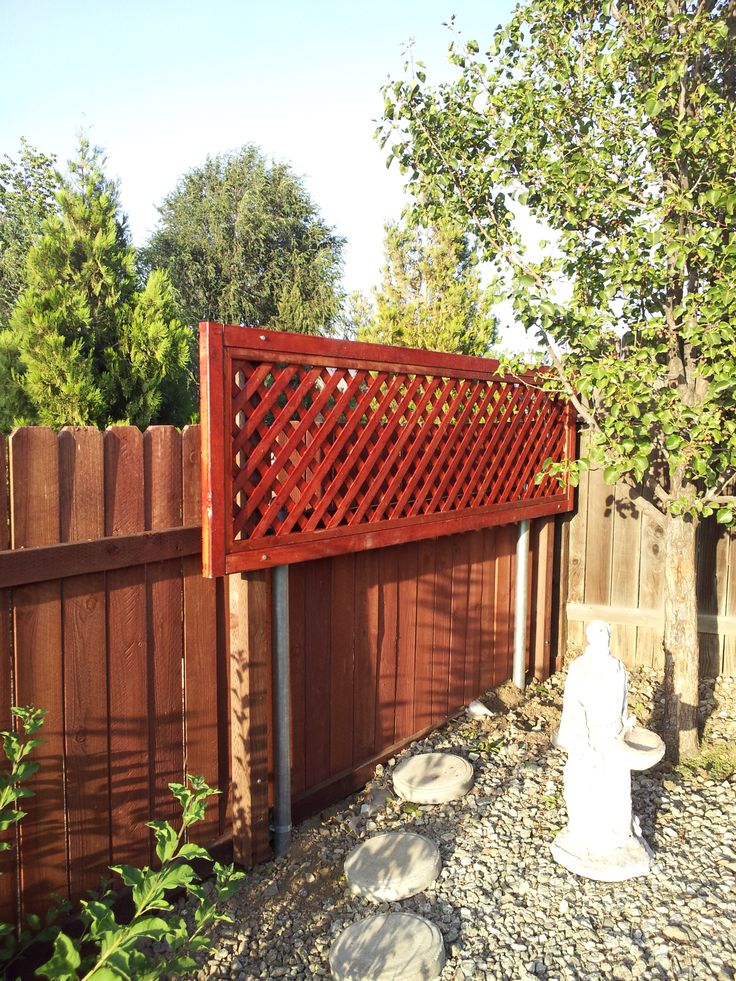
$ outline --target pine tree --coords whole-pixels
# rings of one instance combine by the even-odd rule
[[[16,402],[22,393],[32,408],[35,422],[58,427],[66,424],[105,426],[118,421],[144,426],[153,421],[184,422],[191,413],[188,396],[191,377],[188,368],[191,352],[190,335],[176,314],[171,285],[165,273],[153,272],[142,292],[137,290],[135,251],[130,244],[116,184],[104,176],[102,152],[82,140],[77,160],[72,162],[57,197],[59,212],[46,218],[41,238],[27,255],[27,286],[11,316],[10,337],[2,339],[5,351],[17,350],[17,360],[10,389]]]
[[[482,286],[477,259],[465,235],[451,221],[444,221],[429,229],[405,224],[391,224],[386,227],[386,260],[380,289],[375,291],[375,315],[369,325],[358,329],[358,339],[388,344],[474,355],[485,355],[496,338],[496,321],[490,311],[492,300],[490,291]]]

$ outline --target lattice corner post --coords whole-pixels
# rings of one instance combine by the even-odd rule
[[[270,709],[272,664],[270,571],[257,571],[244,574],[233,574],[227,577],[229,614],[230,693],[233,858],[238,864],[248,867],[270,858],[269,831],[269,801]]]
[[[201,444],[202,546],[203,576],[210,578],[225,575],[226,513],[225,432],[223,421],[229,414],[225,399],[224,348],[224,326],[218,323],[202,322],[199,326],[200,401]]]

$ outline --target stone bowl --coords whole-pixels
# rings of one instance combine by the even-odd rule
[[[641,726],[635,726],[624,734],[621,740],[622,751],[631,770],[646,770],[652,767],[663,758],[665,751],[665,745],[658,734]]]

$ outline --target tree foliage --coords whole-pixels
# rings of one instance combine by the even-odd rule
[[[186,318],[191,325],[205,319],[268,326],[306,333],[329,333],[338,315],[341,299],[339,286],[343,241],[324,223],[298,177],[285,164],[269,164],[256,147],[249,145],[234,153],[208,157],[204,165],[187,173],[159,207],[161,222],[144,253],[147,264],[167,270],[181,297]]]
[[[155,270],[141,290],[138,286],[135,255],[120,208],[117,186],[104,176],[101,152],[82,140],[78,158],[71,163],[57,195],[57,211],[46,216],[40,238],[27,254],[26,287],[13,310],[9,329],[0,335],[0,365],[6,376],[0,400],[0,423],[5,428],[22,420],[58,427],[66,424],[105,426],[118,421],[144,426],[154,421],[185,422],[191,414],[189,363],[192,355],[192,334],[179,319],[171,285],[165,273]]]
[[[698,517],[715,513],[720,521],[733,522],[734,502],[727,489],[736,472],[736,289],[736,87],[735,80],[736,2],[728,0],[598,0],[578,6],[561,0],[526,0],[506,27],[498,29],[484,55],[475,41],[454,40],[449,53],[458,75],[451,83],[430,87],[421,63],[385,89],[385,121],[379,134],[403,169],[428,221],[448,211],[482,242],[486,257],[502,268],[517,318],[539,337],[555,370],[555,384],[573,401],[590,436],[590,453],[571,468],[572,481],[583,467],[603,466],[609,483],[624,478],[639,488],[638,506],[653,509],[664,523],[666,545],[665,642],[668,740],[679,730],[679,750],[687,756],[696,750],[697,644],[694,586],[694,538]],[[527,212],[549,229],[547,247],[537,256],[526,250],[520,216]]]
[[[380,288],[374,292],[375,310],[372,318],[357,331],[358,339],[418,348],[476,355],[484,355],[496,338],[496,322],[490,311],[492,300],[491,291],[482,285],[476,253],[469,243],[467,235],[453,222],[442,220],[437,226],[429,229],[411,223],[386,225],[386,259]]]
[[[28,250],[39,237],[43,220],[56,209],[55,195],[59,188],[59,179],[55,169],[55,157],[42,154],[22,138],[17,161],[6,154],[0,165],[0,328],[8,324],[12,310],[25,285],[25,269]]]

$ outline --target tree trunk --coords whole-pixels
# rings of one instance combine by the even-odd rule
[[[664,737],[668,757],[674,762],[697,755],[699,749],[697,723],[699,666],[696,578],[696,540],[697,518],[668,514],[664,520],[665,531],[664,629],[663,643],[665,663],[664,687],[665,699]]]

